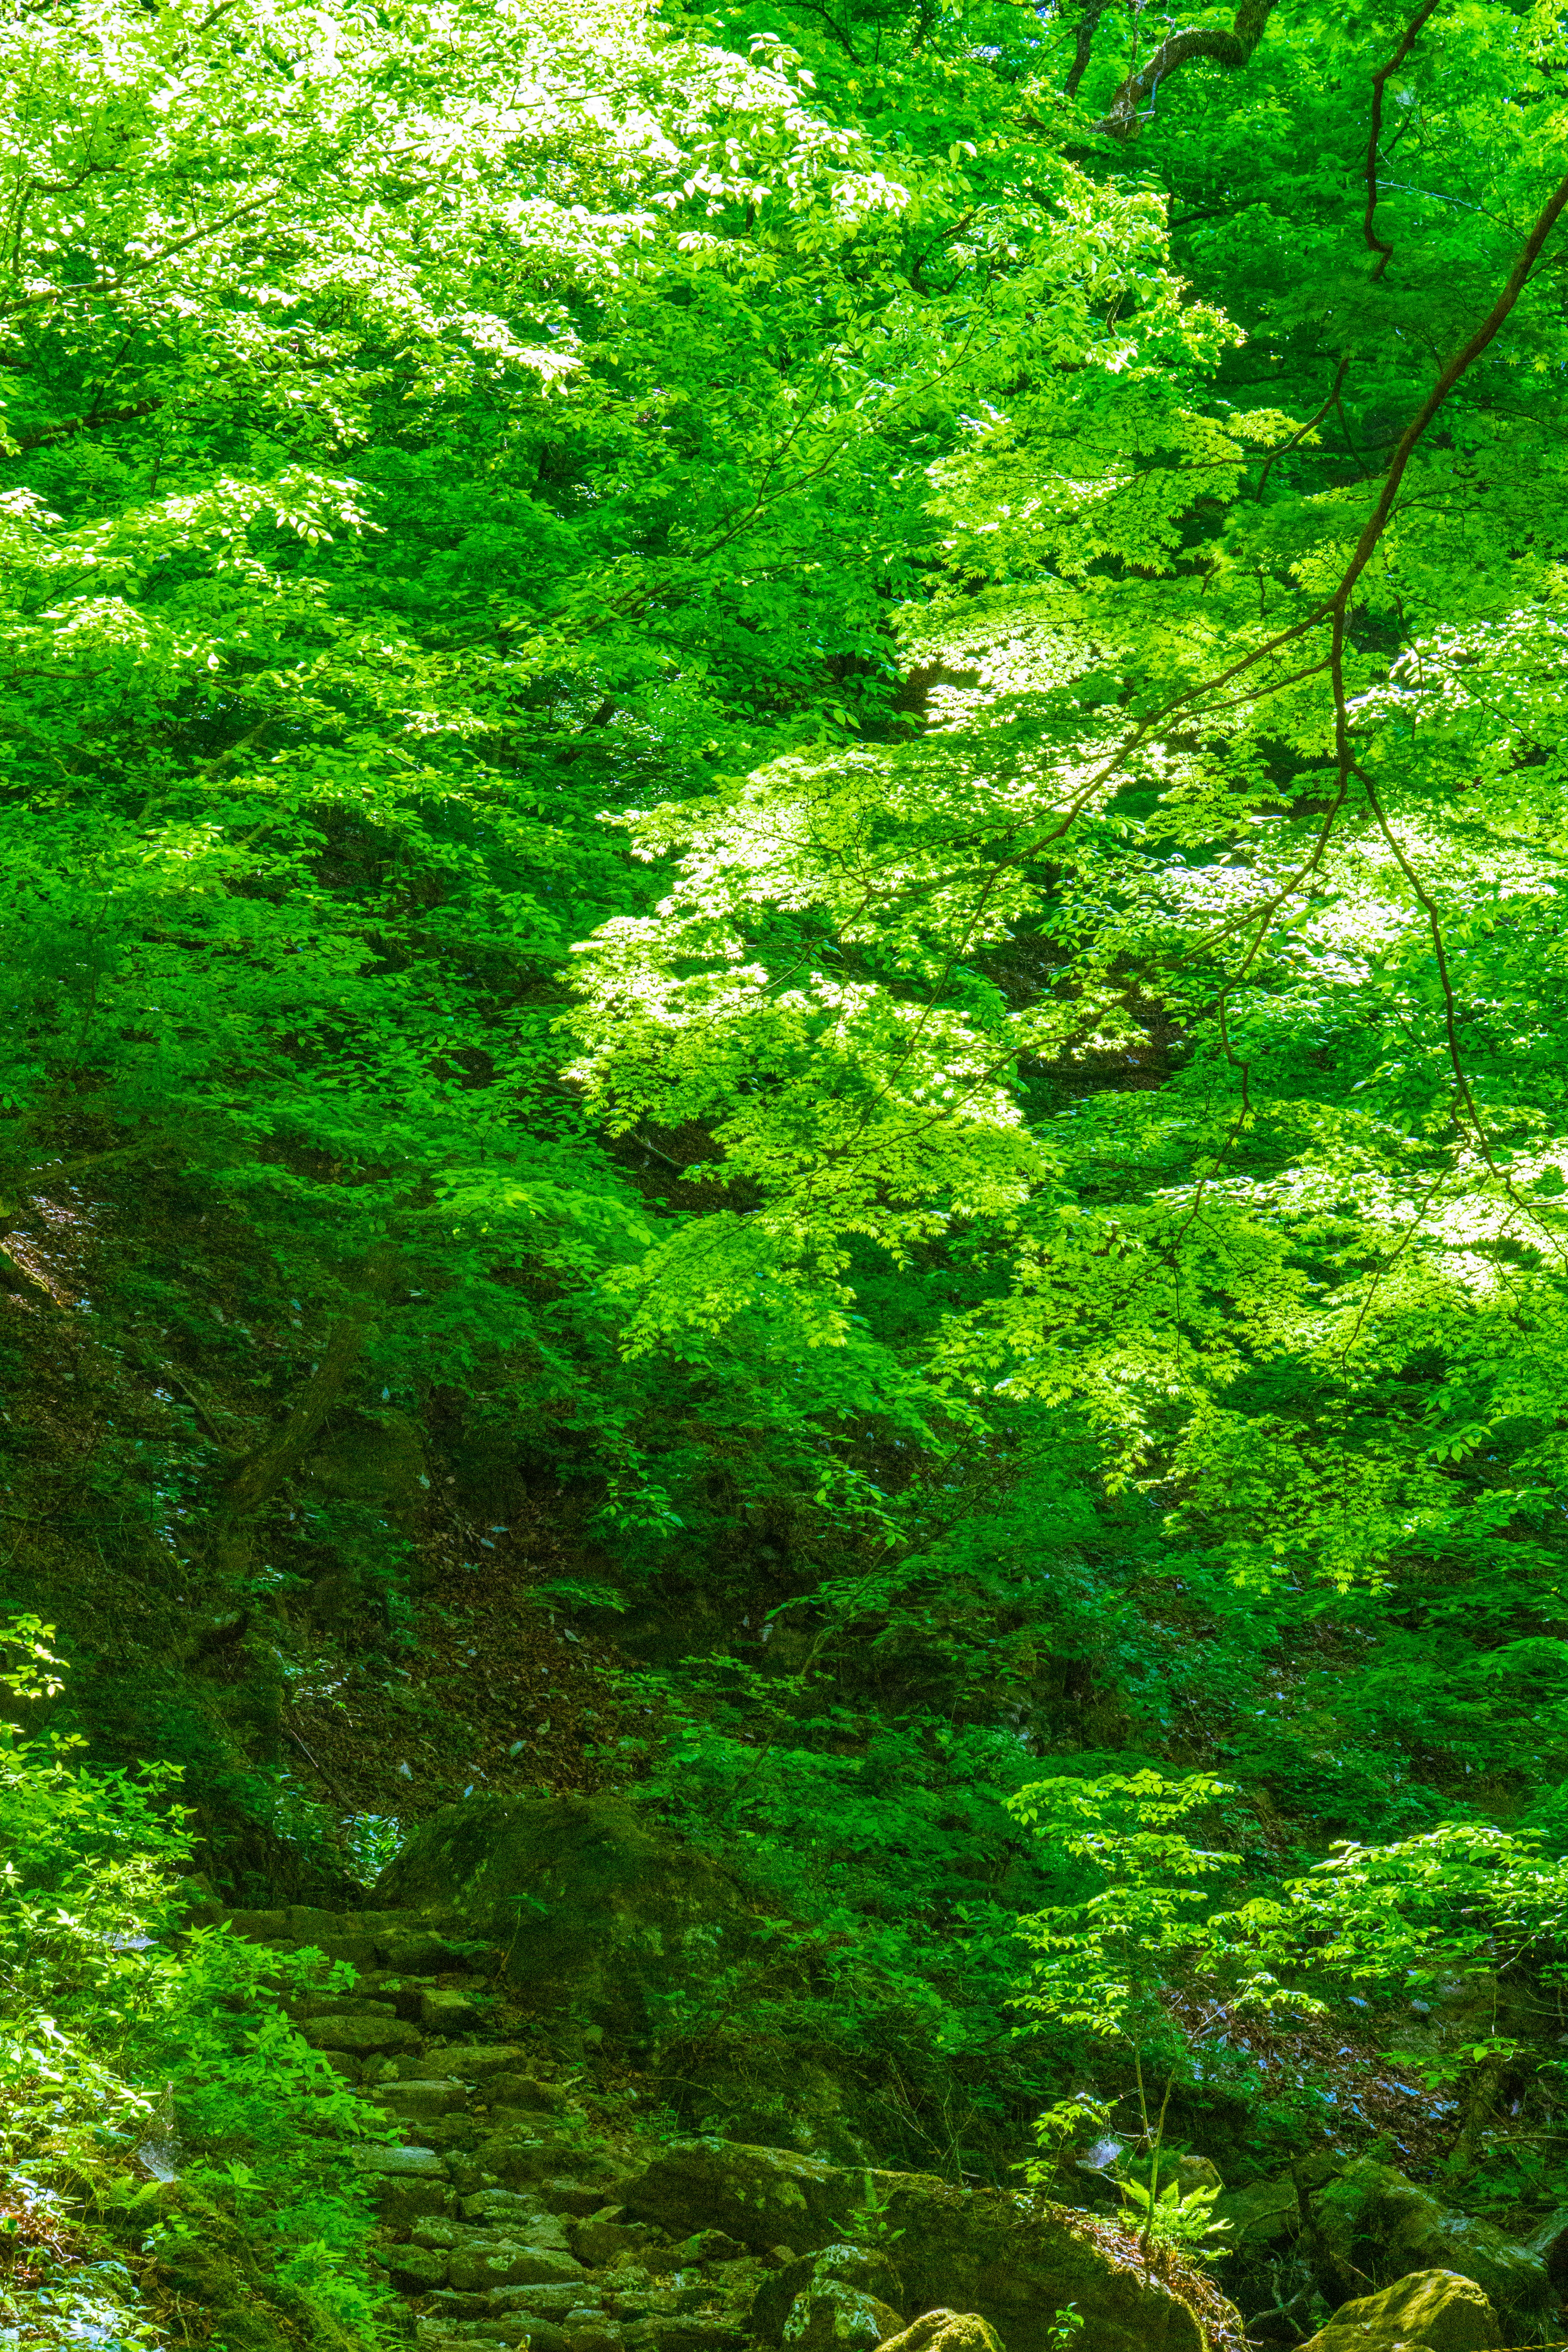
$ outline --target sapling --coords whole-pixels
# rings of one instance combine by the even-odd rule
[[[1029,1785],[1008,1801],[1014,1814],[1099,1880],[1080,1899],[1047,1907],[1021,1923],[1036,1955],[1030,1984],[1016,2003],[1033,2019],[1124,2046],[1133,2063],[1143,2144],[1157,2152],[1158,2129],[1150,2115],[1144,2063],[1158,2051],[1169,2060],[1165,2100],[1187,2044],[1206,2029],[1181,2027],[1167,1999],[1172,1982],[1223,1985],[1227,2006],[1271,2006],[1289,1997],[1258,1959],[1248,1937],[1227,1934],[1212,1908],[1211,1880],[1237,1864],[1237,1856],[1194,1845],[1182,1825],[1231,1792],[1211,1774],[1192,1774],[1174,1783],[1150,1769],[1135,1775],[1107,1774],[1094,1779],[1058,1778]]]

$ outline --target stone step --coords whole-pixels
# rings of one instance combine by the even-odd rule
[[[236,1910],[221,1914],[237,1937],[283,1949],[320,1948],[331,1958],[347,1960],[361,1969],[383,1966],[405,1973],[467,1972],[492,1976],[499,1970],[504,1957],[498,1948],[467,1935],[459,1919],[433,1919],[416,1913],[391,1910],[337,1913],[308,1906],[296,1906],[272,1910]]]
[[[268,1946],[317,1948],[353,1963],[363,1980],[353,1993],[300,1995],[289,2005],[300,2032],[336,2070],[363,2080],[363,2095],[410,2133],[405,2144],[365,2146],[355,2157],[388,2235],[388,2282],[405,2303],[391,2331],[433,2352],[485,2345],[530,2347],[530,2352],[740,2352],[747,2335],[717,2283],[687,2273],[680,2287],[652,2279],[639,2256],[677,2260],[659,2228],[629,2218],[614,2200],[615,2168],[588,2155],[555,2119],[574,2103],[573,2086],[541,2076],[539,2052],[516,2042],[481,2039],[486,2009],[480,1990],[429,1981],[436,1969],[475,1977],[477,1954],[456,1935],[399,1913],[332,1914],[297,1907],[231,1915],[236,1931]],[[688,2264],[710,2250],[695,2239],[682,2249]],[[574,2177],[597,2166],[605,2177],[597,2185]],[[730,2242],[710,2231],[715,2255],[731,2252]],[[458,2153],[483,2137],[478,2156]],[[492,2178],[471,2186],[481,2166]]]

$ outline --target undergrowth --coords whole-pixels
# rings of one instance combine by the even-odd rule
[[[227,1928],[192,1924],[191,1839],[174,1768],[153,1764],[137,1774],[88,1766],[74,1735],[30,1736],[14,1721],[0,1726],[0,2325],[30,2347],[91,2341],[109,2352],[142,2352],[177,2317],[182,2339],[237,2352],[242,2344],[368,2347],[379,2342],[378,2299],[367,2258],[374,2215],[355,2167],[356,2142],[384,2128],[294,2029],[282,2004],[288,1994],[352,1983],[352,1971],[312,1952],[282,1957],[237,1940]],[[14,1715],[58,1692],[51,1627],[22,1616],[0,1628]]]

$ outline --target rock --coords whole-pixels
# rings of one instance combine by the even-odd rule
[[[489,2290],[484,2299],[488,2307],[501,2312],[528,2312],[563,2321],[584,2307],[585,2297],[592,2301],[587,2289],[580,2284],[541,2285],[535,2284]]]
[[[415,2226],[412,2233],[415,2242],[427,2248],[449,2250],[468,2242],[475,2232],[449,2217],[441,2216],[420,2221]]]
[[[1070,2303],[1084,2315],[1094,2352],[1203,2352],[1204,2333],[1193,2313],[1165,2284],[1130,2258],[1121,2234],[1050,2205],[1036,2210],[997,2191],[963,2191],[926,2175],[872,2173],[868,2183],[884,2214],[904,2288],[903,2308],[966,2310],[995,2329],[1010,2352],[1047,2352],[1055,2310]],[[847,2221],[866,2200],[868,2176],[781,2151],[709,2139],[674,2144],[620,2189],[628,2212],[680,2230],[717,2228],[761,2251],[787,2244],[816,2251],[843,2241]]]
[[[542,2200],[557,2210],[591,2210],[604,2201],[604,2195],[557,2179],[569,2160],[575,2169],[611,2169],[607,2158],[566,2142],[541,2137],[527,2130],[520,2131],[498,2118],[504,2126],[483,2143],[480,2154],[481,2168],[512,2188],[539,2182]]]
[[[255,2276],[194,2233],[161,2248],[159,2267],[171,2285],[212,2315],[215,2326],[220,2324],[233,2352],[272,2352],[279,2340],[279,2316],[256,2292]],[[79,2343],[86,2331],[68,2319],[66,2324]],[[100,2343],[106,2340],[105,2333],[92,2329]],[[16,2344],[18,2331],[7,2330]],[[31,2326],[26,2332],[39,2342]]]
[[[268,1943],[283,1941],[289,1936],[289,1916],[286,1911],[239,1910],[226,1914],[229,1927],[235,1935],[246,1940]]]
[[[357,1991],[350,1993],[310,1993],[286,2005],[296,2021],[345,2015],[376,2016],[398,2013],[395,1997],[382,1997]]]
[[[605,2206],[606,2193],[605,2185],[591,2186],[574,2179],[552,2177],[540,2181],[538,2192],[542,2201],[554,2212],[588,2219]]]
[[[523,2318],[492,2318],[455,2322],[444,2316],[421,2319],[415,2340],[421,2346],[436,2347],[473,2344],[495,2344],[532,2347],[534,2352],[568,2352],[567,2339],[563,2330],[533,2327]]]
[[[420,2021],[426,2032],[447,2036],[456,2036],[474,2030],[480,2020],[477,2003],[468,1996],[458,1990],[426,1990],[420,2000]]]
[[[1300,2227],[1300,2209],[1295,2182],[1289,2173],[1252,2184],[1245,2189],[1226,2192],[1215,2202],[1215,2216],[1229,2224],[1229,2242],[1241,2249],[1279,2250],[1292,2239]]]
[[[499,1937],[507,1950],[507,1972],[543,2009],[577,2015],[605,2030],[635,2035],[647,2032],[658,1997],[679,1990],[689,2000],[725,1968],[750,1923],[735,1883],[710,1856],[655,1829],[626,1801],[609,1796],[504,1798],[486,1794],[443,1808],[419,1827],[379,1882],[381,1896],[420,1909],[458,1910],[477,1932]]]
[[[348,2053],[358,2057],[417,2051],[420,2042],[416,2029],[389,2010],[360,2015],[342,2015],[300,2021],[297,2029],[308,2044],[318,2051]]]
[[[569,2245],[565,2226],[554,2214],[544,2211],[534,2200],[501,2189],[487,2189],[462,2199],[462,2212],[468,2221],[508,2224],[510,2236],[536,2245],[552,2247],[564,2253],[574,2251]]]
[[[514,2072],[525,2065],[531,2054],[516,2045],[492,2044],[453,2047],[429,2053],[426,2063],[430,2074],[478,2084],[486,2084],[493,2075]]]
[[[697,2314],[652,2314],[634,2323],[624,2332],[628,2352],[738,2352],[746,2341],[743,2329],[723,2320]]]
[[[674,2248],[670,2260],[680,2267],[694,2265],[707,2267],[721,2265],[747,2258],[747,2249],[742,2242],[719,2231],[708,2230],[689,2237]],[[653,2235],[651,2231],[645,2231],[641,2233],[645,2238]]]
[[[940,2308],[927,2313],[889,2341],[887,2352],[1003,2352],[995,2333],[980,2315]]]
[[[829,2277],[807,2286],[795,2298],[784,2321],[782,2340],[788,2352],[875,2352],[881,2342],[898,2336],[906,2325],[901,2315],[867,2291],[840,2279]]]
[[[397,1927],[377,1937],[377,1954],[386,1966],[403,1975],[430,1975],[439,1970],[462,1969],[473,1966],[472,1949],[465,1950],[450,1937],[401,1920]]]
[[[1533,2259],[1541,2261],[1544,2267],[1551,2294],[1560,2300],[1568,2300],[1568,2208],[1559,2208],[1523,2242],[1523,2251]]]
[[[445,2251],[411,2245],[393,2248],[389,2260],[389,2270],[393,2284],[405,2294],[422,2294],[446,2284],[448,2259]]]
[[[1488,2223],[1446,2208],[1437,2196],[1411,2183],[1393,2168],[1362,2158],[1347,2167],[1313,2198],[1313,2219],[1335,2257],[1347,2270],[1381,2287],[1420,2272],[1455,2273],[1478,2284],[1518,2336],[1551,2311],[1553,2299],[1544,2258]]]
[[[821,2246],[837,2236],[856,2197],[845,2192],[853,2177],[817,2159],[715,2139],[674,2144],[622,2190],[626,2210],[681,2236],[692,2229],[720,2229],[746,2244],[764,2249],[779,2242]]]
[[[764,2340],[777,2345],[789,2337],[789,2322],[799,2300],[835,2284],[878,2300],[879,2307],[891,2306],[895,2314],[904,2295],[903,2282],[889,2253],[840,2241],[814,2254],[800,2257],[769,2275],[758,2292],[751,2314],[752,2329]],[[886,2333],[897,2333],[905,2325],[900,2317]]]
[[[1224,2180],[1216,2166],[1208,2158],[1184,2156],[1178,2159],[1175,2169],[1179,2198],[1183,2201],[1196,2189],[1207,2187],[1223,2191]]]
[[[500,2285],[566,2284],[583,2280],[583,2266],[568,2254],[521,2242],[501,2239],[460,2247],[453,2252],[450,2274],[452,2286],[472,2293]]]
[[[374,2146],[355,2150],[355,2162],[365,2172],[402,2180],[445,2181],[446,2173],[444,2159],[434,2149],[421,2146],[384,2147]]]
[[[1343,2305],[1302,2352],[1500,2352],[1505,2342],[1493,2306],[1474,2281],[1449,2270],[1434,2269],[1414,2273],[1373,2294]]]
[[[573,2250],[583,2263],[594,2268],[603,2267],[623,2258],[638,2256],[651,2250],[661,2239],[663,2234],[648,2224],[627,2221],[623,2208],[612,2206],[578,2223],[572,2234]],[[702,2262],[705,2256],[680,2249],[677,2250],[680,2262]],[[704,2237],[719,2237],[721,2233],[709,2232]],[[702,2242],[694,2239],[688,2243],[694,2246]]]
[[[367,2186],[383,2226],[394,2231],[440,2220],[456,2210],[455,2191],[442,2181],[413,2179],[380,2179],[373,2177]]]
[[[372,2095],[377,2104],[391,2108],[396,2115],[415,2119],[444,2115],[465,2106],[465,2090],[461,2084],[448,2081],[383,2081],[374,2086]]]
[[[542,2083],[524,2074],[502,2071],[487,2079],[486,2087],[493,2103],[519,2109],[543,2112],[559,2112],[569,2105],[571,2094],[560,2084]]]

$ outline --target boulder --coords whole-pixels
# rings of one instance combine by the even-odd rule
[[[542,2208],[535,2199],[493,2188],[463,2196],[461,2209],[465,2221],[490,2225],[507,2223],[510,2235],[542,2245],[552,2245],[563,2252],[569,2252],[565,2225],[557,2215]]]
[[[810,2284],[796,2296],[784,2324],[783,2343],[786,2352],[875,2352],[885,2340],[897,2336],[906,2325],[900,2314],[868,2292],[841,2279],[828,2277]]]
[[[453,2250],[449,2277],[454,2289],[478,2293],[493,2287],[517,2285],[578,2284],[584,2275],[582,2266],[572,2256],[531,2242],[488,2239]]]
[[[384,1915],[397,1920],[397,1927],[377,1935],[377,1954],[386,1966],[403,1975],[416,1976],[427,1975],[442,1970],[475,1967],[479,1958],[475,1947],[424,1926],[413,1926],[395,1913]]]
[[[461,2045],[429,2053],[426,2063],[429,2074],[464,2082],[486,2084],[491,2076],[527,2066],[531,2055],[520,2047],[500,2043],[469,2047]]]
[[[660,1999],[678,1991],[689,1999],[725,1966],[751,1923],[737,1888],[715,1860],[653,1828],[627,1801],[605,1795],[506,1798],[485,1794],[443,1808],[419,1827],[378,1883],[378,1899],[426,1912],[456,1913],[475,1934],[492,1936],[504,1949],[506,1971],[541,2010],[586,2018],[605,2030],[636,2037],[647,2031]]]
[[[458,2036],[473,2031],[480,2021],[479,2006],[468,1995],[454,1990],[433,1990],[423,1992],[420,1998],[420,2022],[426,2033],[443,2036]]]
[[[1559,2302],[1568,2299],[1568,2208],[1559,2208],[1523,2242],[1523,2252],[1543,2264],[1550,2294]]]
[[[902,2284],[902,2309],[959,2311],[996,2330],[1010,2352],[1047,2352],[1056,2309],[1074,2303],[1086,2320],[1095,2352],[1203,2352],[1204,2332],[1191,2310],[1158,2275],[1147,2278],[1121,2231],[1052,2206],[1034,2207],[997,2191],[964,2191],[930,2176],[842,2169],[784,2151],[706,2139],[671,2145],[618,2191],[626,2212],[683,2234],[694,2227],[718,2229],[761,2251],[785,2244],[805,2253],[842,2243],[853,2214],[874,2197]],[[768,2307],[782,2341],[783,2315]]]
[[[380,2081],[370,2093],[375,2104],[390,2108],[397,2117],[411,2121],[423,2121],[463,2109],[465,2095],[462,2085],[450,2081]]]
[[[609,2204],[577,2224],[572,2234],[572,2249],[585,2264],[594,2268],[607,2267],[626,2258],[634,2261],[649,2254],[664,2242],[663,2233],[647,2224],[629,2221],[621,2207]],[[678,2251],[682,2262],[700,2262],[704,2257],[683,2247]],[[703,2234],[718,2239],[722,2233],[712,2232]]]
[[[895,2310],[903,2304],[903,2282],[889,2251],[841,2242],[783,2265],[765,2279],[753,2302],[751,2316],[753,2331],[770,2344],[791,2340],[789,2323],[797,2302],[816,2290],[837,2286],[866,2295]],[[893,2328],[883,2333],[897,2333],[905,2324],[900,2318]]]
[[[1278,2253],[1289,2244],[1300,2229],[1300,2215],[1296,2182],[1288,2173],[1260,2180],[1241,2190],[1227,2190],[1215,2201],[1215,2218],[1228,2224],[1228,2244],[1246,2252]],[[1324,2167],[1320,2179],[1329,2178],[1329,2168]]]
[[[443,2251],[408,2245],[394,2248],[389,2258],[389,2270],[393,2285],[404,2294],[425,2294],[446,2284],[449,2256]]]
[[[1003,2352],[995,2333],[977,2314],[963,2314],[948,2309],[939,2309],[928,2312],[889,2343],[884,2352]]]
[[[859,2200],[858,2177],[818,2160],[778,2149],[709,2138],[671,2145],[621,2190],[621,2203],[634,2219],[655,2222],[679,2239],[696,2230],[715,2229],[763,2252],[781,2243],[798,2248],[819,2248],[837,2238],[853,2206]]]
[[[454,2210],[457,2197],[451,2187],[439,2180],[379,2179],[373,2177],[366,2185],[383,2227],[395,2234],[428,2221],[438,2221]]]
[[[372,2146],[356,2147],[353,2155],[357,2167],[368,2173],[395,2179],[442,2182],[447,2179],[446,2163],[436,2150],[421,2145]]]
[[[605,2190],[576,2187],[562,2178],[569,2165],[574,2174],[609,2178],[616,2168],[600,2150],[539,2136],[540,2117],[522,2117],[524,2128],[517,2129],[515,2117],[491,2116],[491,2123],[501,2126],[480,2143],[479,2160],[480,2171],[493,2176],[497,2183],[520,2191],[538,2183],[541,2200],[557,2211],[593,2210],[605,2201]]]
[[[1437,2196],[1409,2182],[1394,2168],[1362,2158],[1345,2168],[1312,2199],[1313,2221],[1342,2268],[1379,2287],[1424,2273],[1456,2273],[1477,2284],[1499,2312],[1513,2323],[1515,2337],[1550,2312],[1553,2298],[1545,2258],[1528,2245],[1510,2240],[1492,2225],[1447,2208]]]
[[[1504,2342],[1496,2312],[1477,2283],[1451,2270],[1432,2269],[1410,2274],[1376,2293],[1342,2305],[1302,2352],[1501,2352]]]
[[[744,2334],[722,2319],[701,2313],[681,2314],[654,2314],[635,2321],[625,2331],[625,2341],[629,2352],[742,2352]]]

